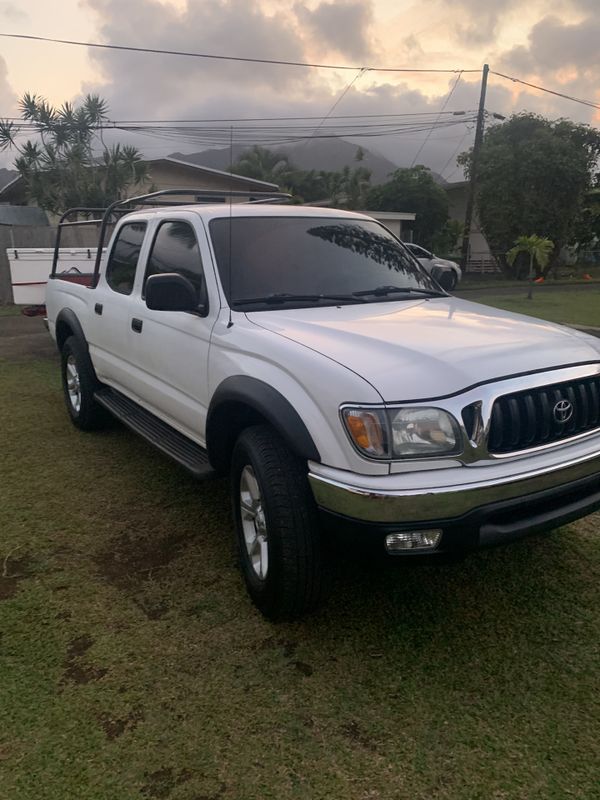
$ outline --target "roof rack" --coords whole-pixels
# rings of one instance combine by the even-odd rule
[[[115,223],[119,216],[133,211],[138,207],[173,207],[191,204],[180,200],[168,201],[169,197],[189,196],[197,201],[204,197],[208,200],[218,198],[228,199],[239,198],[246,198],[246,204],[283,202],[289,202],[293,196],[284,192],[275,192],[232,190],[183,189],[166,189],[115,201],[105,208],[91,207],[76,207],[66,210],[59,219],[50,278],[55,277],[58,262],[62,228],[71,226],[95,224],[100,226],[99,238],[91,287],[95,287],[98,281],[103,247],[108,226]],[[81,214],[103,216],[90,219],[71,219],[72,215],[77,217]],[[158,198],[167,198],[166,202]]]

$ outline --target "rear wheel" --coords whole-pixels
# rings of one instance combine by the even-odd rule
[[[324,557],[316,507],[308,481],[305,464],[292,453],[274,429],[267,425],[258,425],[244,430],[234,448],[231,473],[233,510],[242,570],[248,591],[253,601],[265,616],[273,620],[289,620],[297,618],[317,607],[322,599],[326,583]]]
[[[61,351],[61,371],[64,397],[68,413],[74,425],[83,430],[95,430],[104,426],[108,417],[107,412],[94,400],[94,393],[99,386],[86,349],[78,337],[72,336],[65,341]]]

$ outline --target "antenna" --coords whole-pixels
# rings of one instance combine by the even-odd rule
[[[229,196],[229,236],[228,259],[228,274],[229,296],[229,317],[227,327],[229,330],[233,325],[231,303],[233,298],[232,285],[232,204],[233,198],[231,193]],[[233,125],[230,128],[230,176],[233,164]]]

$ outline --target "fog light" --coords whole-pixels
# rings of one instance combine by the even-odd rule
[[[386,536],[385,541],[386,550],[390,553],[394,553],[419,549],[432,549],[436,548],[440,541],[442,534],[442,530],[436,529],[431,530],[412,531],[392,533]]]

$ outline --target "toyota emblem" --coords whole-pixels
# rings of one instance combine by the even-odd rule
[[[574,411],[573,404],[568,400],[564,399],[556,403],[553,410],[554,418],[558,424],[563,424],[569,421],[573,415]]]

